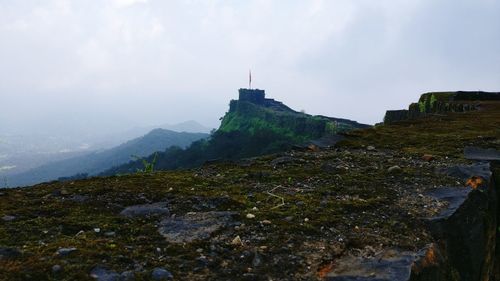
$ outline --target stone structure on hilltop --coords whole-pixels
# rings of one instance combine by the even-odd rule
[[[276,113],[280,113],[282,121],[281,120],[279,126],[283,126],[286,122],[284,120],[291,117],[296,118],[292,123],[298,126],[298,124],[302,124],[309,129],[314,126],[312,124],[304,125],[309,121],[313,123],[319,122],[335,124],[332,126],[338,129],[332,130],[336,132],[341,128],[340,131],[347,130],[354,128],[365,128],[370,126],[365,124],[361,124],[355,121],[341,118],[336,118],[319,115],[315,116],[301,112],[296,111],[279,101],[270,98],[266,98],[265,94],[265,90],[255,89],[249,89],[241,88],[239,91],[239,100],[230,100],[229,113],[234,112],[248,107],[248,103],[261,107],[265,109],[269,109]],[[270,117],[269,113],[267,116]]]
[[[500,101],[500,92],[465,91],[459,91],[457,92],[433,92],[422,94],[418,102],[410,104],[409,109],[397,110],[387,110],[384,119],[384,123],[387,124],[406,120],[410,120],[432,114],[443,114],[451,112],[465,112],[479,109],[483,103],[494,101]]]
[[[255,89],[246,89],[243,88],[239,89],[239,100],[242,101],[246,101],[261,105],[265,104],[265,90]]]
[[[265,98],[265,90],[255,89],[250,89],[240,88],[239,91],[239,100],[232,100],[230,104],[230,111],[235,108],[236,104],[239,102],[249,102],[261,106],[268,108],[272,108],[273,110],[282,111],[293,113],[298,113],[280,102],[273,99]]]

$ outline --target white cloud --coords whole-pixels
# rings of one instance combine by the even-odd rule
[[[0,111],[0,128],[26,126],[64,107],[70,107],[78,100],[81,116],[90,112],[102,120],[122,120],[132,112],[138,112],[132,121],[146,123],[172,123],[187,119],[209,120],[207,125],[216,126],[219,118],[227,109],[228,99],[236,97],[237,88],[246,86],[248,68],[252,68],[255,87],[267,89],[269,95],[306,112],[350,118],[373,123],[381,120],[384,109],[404,107],[421,92],[429,90],[470,89],[498,90],[500,66],[500,36],[500,19],[495,13],[500,7],[500,3],[494,1],[410,0],[397,2],[390,0],[328,0],[182,1],[109,0],[105,1],[63,0],[27,1],[0,1],[0,95],[5,108]],[[12,117],[22,110],[20,99],[34,102],[19,120]],[[99,115],[89,108],[104,108]]]
[[[76,52],[80,58],[81,64],[87,71],[100,73],[107,70],[111,67],[111,59],[110,54],[106,48],[96,39],[92,38],[85,43],[82,47],[78,48]]]
[[[111,0],[112,4],[116,7],[121,8],[129,7],[134,5],[137,4],[143,4],[148,2],[148,0]]]

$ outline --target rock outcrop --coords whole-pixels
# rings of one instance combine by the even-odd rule
[[[495,168],[490,168],[490,163],[480,163],[469,166],[458,166],[436,171],[460,179],[464,179],[479,175],[484,179],[485,183],[480,188],[474,189],[462,186],[452,187],[442,187],[430,190],[424,194],[439,201],[447,203],[447,207],[429,218],[422,218],[430,232],[435,242],[415,252],[407,251],[402,251],[396,248],[390,248],[384,249],[373,255],[352,256],[348,255],[336,259],[331,265],[331,269],[324,276],[325,280],[334,281],[349,281],[353,280],[374,281],[460,281],[464,280],[477,281],[498,280],[498,260],[499,251],[497,247],[500,243],[497,238],[498,218],[499,211],[497,190],[500,186],[495,180],[497,176]]]
[[[421,276],[419,280],[490,280],[494,273],[495,259],[496,234],[498,225],[497,219],[498,205],[498,199],[497,190],[500,186],[496,184],[488,163],[479,168],[460,169],[463,173],[461,178],[469,178],[480,175],[485,182],[481,187],[475,189],[453,188],[442,190],[436,190],[431,196],[437,199],[448,201],[448,208],[436,217],[429,219],[428,224],[432,234],[438,243],[442,258],[440,262],[441,273],[438,279],[434,276],[425,277]],[[484,167],[488,167],[488,173],[484,172]]]

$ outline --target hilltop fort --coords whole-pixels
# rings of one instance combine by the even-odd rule
[[[276,100],[265,97],[265,90],[255,89],[250,89],[241,88],[239,91],[239,99],[238,101],[243,102],[249,102],[261,106],[275,110],[289,112],[294,113],[298,113],[281,102]],[[230,111],[233,110],[236,105],[237,101],[235,99],[230,102]]]

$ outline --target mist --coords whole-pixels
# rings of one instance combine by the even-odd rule
[[[496,91],[500,90],[500,2],[491,0],[467,1],[462,0],[350,1],[160,1],[148,0],[71,1],[59,0],[34,1],[0,1],[0,134],[107,134],[135,127],[195,120],[207,127],[218,127],[220,117],[227,111],[229,99],[237,97],[237,89],[248,86],[248,73],[251,68],[254,87],[266,90],[268,96],[284,102],[292,108],[310,113],[346,118],[371,124],[381,121],[385,110],[404,108],[423,92],[446,90],[475,90]]]

